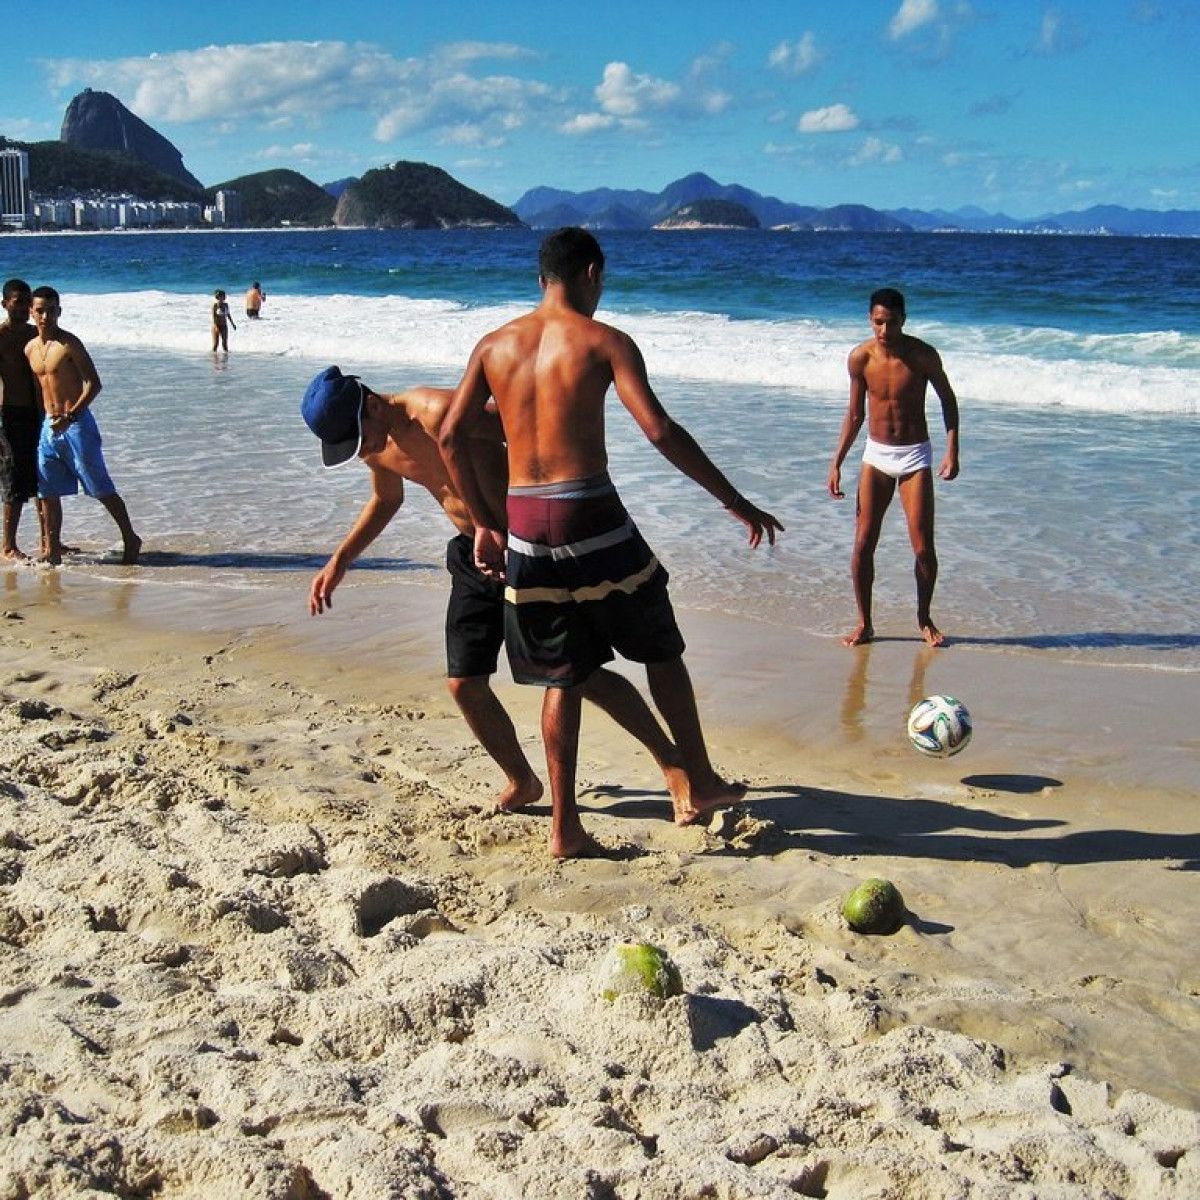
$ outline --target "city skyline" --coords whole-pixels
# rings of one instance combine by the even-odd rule
[[[430,162],[506,205],[540,185],[579,191],[604,186],[656,190],[693,170],[797,203],[825,206],[854,201],[880,208],[954,208],[969,204],[1023,218],[1103,203],[1150,209],[1200,208],[1200,172],[1187,93],[1200,100],[1189,56],[1200,35],[1200,12],[1181,0],[1020,3],[994,9],[972,0],[890,0],[839,13],[814,4],[661,4],[615,0],[599,14],[579,6],[525,2],[498,9],[469,0],[437,12],[411,4],[356,6],[330,20],[328,8],[297,0],[283,18],[245,8],[221,13],[222,42],[211,43],[212,15],[130,0],[98,9],[73,2],[58,7],[53,53],[37,53],[7,71],[0,134],[29,142],[57,138],[66,104],[84,87],[108,91],[180,148],[188,169],[207,185],[275,167],[288,167],[322,183],[401,159]]]

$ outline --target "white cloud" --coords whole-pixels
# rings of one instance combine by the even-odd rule
[[[82,84],[111,91],[146,121],[182,122],[218,119],[249,119],[259,123],[293,120],[317,124],[330,112],[356,108],[376,115],[375,136],[382,140],[424,129],[454,128],[465,123],[493,123],[500,129],[524,123],[531,111],[548,103],[555,93],[547,84],[510,75],[479,75],[471,69],[484,59],[510,60],[530,57],[530,52],[509,43],[462,42],[440,47],[425,58],[398,58],[370,44],[322,41],[237,44],[106,61],[63,59],[44,62],[52,84],[60,89]]]
[[[617,117],[633,117],[651,109],[660,109],[672,105],[681,95],[679,84],[642,74],[635,74],[625,62],[609,62],[604,69],[602,82],[593,91],[604,112]]]
[[[584,136],[610,129],[617,124],[617,119],[609,114],[597,113],[579,113],[559,125],[559,131],[565,134],[575,136]]]
[[[291,145],[273,145],[262,148],[253,156],[259,159],[270,161],[280,160],[297,161],[311,161],[315,158],[323,156],[314,143],[305,142]]]
[[[915,30],[935,20],[938,15],[938,0],[904,0],[889,24],[889,35],[894,40],[899,40]]]
[[[852,109],[844,103],[837,103],[832,105],[809,111],[803,114],[798,123],[797,128],[799,132],[812,133],[844,132],[858,128],[859,119]]]
[[[813,68],[820,60],[820,55],[816,47],[814,34],[807,30],[796,42],[782,41],[770,52],[768,59],[769,66],[777,70],[796,75],[804,74]]]
[[[903,153],[899,146],[887,143],[876,137],[868,136],[858,150],[846,160],[850,166],[861,166],[873,163],[893,164],[903,160]]]
[[[1055,52],[1062,23],[1061,13],[1057,9],[1051,8],[1045,11],[1043,15],[1036,44],[1037,51],[1044,54],[1051,54]]]

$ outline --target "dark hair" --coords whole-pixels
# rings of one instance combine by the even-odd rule
[[[57,307],[61,305],[61,299],[59,294],[56,289],[48,285],[42,285],[32,291],[32,299],[41,299],[49,302]]]
[[[30,285],[22,279],[14,278],[6,281],[3,286],[2,295],[3,300],[8,300],[13,296],[18,294],[31,292]]]
[[[902,316],[906,314],[906,309],[904,297],[901,292],[889,287],[876,290],[871,294],[868,311],[879,305],[893,311],[899,312]]]
[[[574,280],[593,263],[602,271],[605,264],[605,257],[597,240],[590,232],[578,227],[562,227],[550,234],[542,241],[539,254],[539,273],[546,281],[569,282]]]

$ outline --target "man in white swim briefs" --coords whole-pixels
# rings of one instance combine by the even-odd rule
[[[926,388],[930,384],[939,398],[947,437],[946,450],[937,472],[940,479],[953,480],[959,473],[958,404],[937,352],[931,345],[902,332],[906,317],[904,297],[896,289],[884,288],[871,294],[869,310],[873,335],[849,354],[850,400],[828,476],[828,490],[834,499],[844,498],[840,483],[841,466],[865,419],[869,429],[858,486],[856,528],[851,570],[859,617],[858,627],[841,640],[849,647],[873,640],[872,605],[874,554],[885,512],[898,488],[914,553],[917,594],[917,621],[923,638],[931,647],[944,644],[944,636],[931,619],[930,609],[938,568],[934,544],[934,506],[932,454],[925,414]]]

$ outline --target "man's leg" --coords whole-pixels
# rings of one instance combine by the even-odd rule
[[[3,503],[3,546],[0,554],[4,559],[16,561],[26,560],[28,556],[20,551],[16,542],[16,538],[23,502],[7,502]]]
[[[690,791],[689,782],[679,751],[667,736],[635,685],[623,676],[607,668],[597,668],[583,686],[583,697],[606,713],[611,719],[643,745],[647,749],[662,772],[675,805],[687,806]]]
[[[852,555],[851,572],[859,619],[858,627],[841,640],[845,646],[854,646],[870,642],[874,636],[872,620],[872,596],[874,576],[874,555],[884,515],[895,492],[895,479],[864,462],[861,468],[857,496],[855,540]]]
[[[58,566],[62,560],[61,531],[63,518],[61,498],[54,496],[44,498],[42,504],[44,523],[45,544],[39,560]]]
[[[909,535],[915,558],[915,573],[917,593],[917,622],[923,637],[930,646],[944,645],[945,637],[931,620],[930,609],[938,572],[938,563],[934,547],[934,493],[931,469],[923,469],[902,479],[899,486],[901,502],[905,512]]]
[[[110,514],[119,528],[124,543],[124,551],[121,562],[125,565],[137,563],[143,541],[133,529],[124,501],[116,492],[97,498]]]
[[[552,801],[552,821],[549,851],[558,859],[584,856],[595,844],[583,828],[576,804],[575,786],[582,693],[582,686],[565,688],[547,687],[545,693],[542,711],[542,729]]]
[[[680,825],[692,824],[713,810],[739,802],[745,796],[745,785],[727,783],[713,769],[708,754],[689,673],[681,657],[664,662],[647,664],[647,677],[654,702],[662,714],[675,741],[690,783],[687,799],[673,797],[675,823]]]
[[[495,809],[505,811],[512,811],[536,802],[543,795],[543,787],[521,747],[512,720],[491,687],[488,675],[448,679],[450,691],[466,722],[479,743],[505,774],[508,782],[495,799]]]

